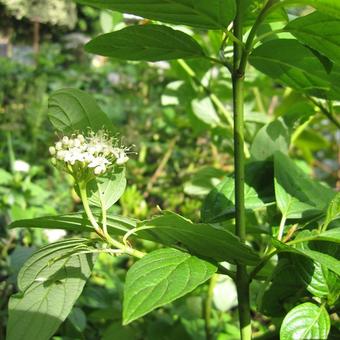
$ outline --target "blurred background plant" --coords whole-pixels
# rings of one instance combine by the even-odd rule
[[[231,85],[228,73],[211,66],[207,61],[140,63],[130,62],[124,63],[86,54],[83,50],[83,44],[96,34],[124,27],[127,23],[140,22],[139,18],[77,5],[67,0],[0,0],[0,252],[0,339],[4,339],[8,298],[15,290],[16,275],[22,264],[35,248],[62,237],[64,233],[39,230],[8,230],[6,226],[14,220],[63,212],[72,212],[79,208],[79,199],[72,189],[71,178],[59,173],[52,167],[48,158],[48,148],[56,138],[47,118],[47,100],[50,93],[58,88],[73,87],[92,93],[101,107],[108,115],[126,145],[135,144],[136,156],[127,164],[128,187],[116,208],[122,215],[145,219],[158,212],[158,207],[178,212],[195,221],[200,219],[201,200],[221,181],[224,175],[233,173],[233,149],[230,124],[231,106]],[[121,314],[122,288],[126,271],[130,264],[128,258],[118,258],[100,255],[96,265],[95,273],[86,286],[85,291],[70,315],[61,327],[55,339],[206,339],[204,318],[211,314],[211,326],[219,340],[238,338],[234,295],[223,296],[225,289],[233,291],[233,282],[221,276],[208,285],[201,287],[192,294],[156,311],[126,327],[121,326]],[[246,138],[249,145],[253,140],[261,149],[260,129],[264,134],[270,121],[280,121],[290,137],[290,154],[303,170],[333,187],[339,187],[337,156],[340,135],[335,125],[323,115],[320,109],[307,98],[290,89],[285,88],[252,69],[246,84]],[[220,38],[216,32],[189,31],[208,51],[218,51]],[[268,320],[260,315],[255,320],[255,330],[258,335],[270,329]],[[256,226],[268,228],[269,222],[262,219],[261,211],[249,214],[248,219]],[[269,24],[278,28],[286,23],[285,15],[272,18]],[[206,295],[212,298],[213,309],[207,311]],[[152,250],[156,245],[145,241],[142,246]],[[260,294],[264,287],[253,287]]]

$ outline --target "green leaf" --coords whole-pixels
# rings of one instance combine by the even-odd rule
[[[112,125],[105,113],[101,110],[92,97],[86,92],[76,89],[66,88],[53,92],[49,99],[49,118],[52,124],[56,129],[66,133],[71,133],[77,131],[82,131],[86,132],[90,128],[95,132],[103,128],[112,131]]]
[[[261,128],[257,133],[252,143],[250,151],[253,159],[259,161],[266,160],[272,157],[276,151],[280,151],[283,153],[288,153],[290,138],[289,132],[287,127],[281,119],[279,119],[271,122]]]
[[[334,62],[340,62],[340,19],[335,18],[316,11],[310,14],[294,20],[285,27],[285,30],[290,32],[299,40],[303,43],[316,50]]]
[[[307,245],[300,243],[300,248],[296,248],[285,244],[275,239],[272,239],[272,242],[275,248],[277,248],[281,252],[289,252],[305,256],[323,265],[327,268],[333,271],[338,275],[340,275],[340,264],[338,260],[334,257],[325,253],[309,249]]]
[[[330,242],[340,243],[340,227],[336,227],[338,228],[331,229],[316,235],[315,238],[317,240],[331,241]]]
[[[91,204],[99,207],[103,206],[106,210],[116,203],[125,191],[126,186],[125,167],[116,167],[115,170],[104,176],[97,177],[88,184],[87,188],[89,192],[88,195]]]
[[[340,18],[340,4],[338,0],[298,0],[294,1],[294,4],[300,3],[301,4],[310,5],[317,9],[318,10],[328,15],[334,16],[335,17]]]
[[[312,294],[317,297],[323,298],[328,297],[330,298],[331,302],[335,302],[334,296],[338,296],[339,288],[338,279],[336,275],[326,267],[305,257],[298,255],[292,256],[296,269],[296,273],[300,278],[305,285],[307,290]]]
[[[128,13],[154,20],[175,24],[186,25],[200,28],[215,29],[226,29],[230,22],[234,19],[236,12],[236,7],[235,0],[209,0],[209,3],[205,0],[146,0],[142,1],[138,0],[76,0],[80,3],[113,10],[119,12]]]
[[[194,99],[191,104],[192,109],[195,116],[200,120],[212,128],[218,127],[223,125],[219,116],[215,109],[215,108],[211,101],[209,97],[204,98],[200,100],[201,99]]]
[[[331,201],[335,194],[332,190],[311,179],[287,156],[277,151],[274,158],[275,184],[275,194],[278,207],[283,215],[287,218],[308,218],[317,216],[325,212],[330,201]]]
[[[330,319],[326,309],[322,305],[320,307],[312,303],[308,302],[299,305],[290,310],[284,319],[280,331],[280,339],[283,340],[306,339],[327,339],[330,328]]]
[[[123,314],[123,321],[125,325],[138,318],[148,313],[158,307],[167,304],[192,291],[198,286],[206,281],[216,272],[217,268],[210,263],[191,255],[172,248],[166,248],[151,252],[133,265],[127,273],[124,291]]]
[[[224,175],[225,171],[211,167],[206,166],[200,169],[195,173],[192,176],[189,181],[184,184],[184,192],[188,195],[199,196],[203,196],[208,194],[214,187],[216,185],[220,182],[220,178]]]
[[[330,202],[328,207],[326,217],[323,226],[323,228],[327,228],[328,225],[334,220],[340,218],[340,193],[338,192],[331,202]],[[338,228],[336,229],[330,230],[327,232],[335,233],[337,229],[338,230],[338,237],[339,239],[339,234],[340,228]]]
[[[76,253],[86,248],[86,239],[70,239],[48,245],[33,254],[24,265],[20,271],[18,277],[18,287],[20,292],[10,298],[9,307],[9,316],[7,334],[7,340],[25,339],[30,340],[38,340],[50,339],[58,328],[61,323],[65,320],[82,291],[87,279],[90,276],[94,262],[93,255]]]
[[[137,227],[150,227],[150,230],[143,230],[136,232],[137,236],[144,238],[153,236],[153,241],[161,243],[167,246],[171,246],[180,244],[194,254],[213,259],[218,262],[223,261],[235,262],[236,261],[246,264],[256,264],[259,259],[258,255],[249,247],[241,242],[238,237],[226,230],[217,228],[209,224],[194,223],[187,219],[181,216],[171,212],[165,212],[163,215],[140,223]]]
[[[149,24],[147,25],[140,25],[130,26],[118,31],[98,36],[85,45],[86,51],[92,53],[125,60],[141,60],[150,61],[169,60],[183,58],[192,58],[203,57],[204,53],[200,45],[190,36],[182,32],[166,26]]]
[[[301,44],[297,40],[289,39],[275,39],[264,43],[254,50],[250,57],[250,62],[255,68],[269,76],[299,91],[322,98],[327,97],[331,88],[331,80],[322,63],[311,50]]]
[[[233,177],[226,177],[221,183],[217,185],[215,189],[212,190],[206,198],[202,207],[201,213],[202,215],[202,220],[206,222],[213,223],[221,221],[234,216],[235,212],[235,181]],[[245,207],[250,210],[259,208],[264,206],[265,204],[259,196],[254,188],[250,186],[245,183]]]
[[[0,168],[0,185],[10,185],[13,179],[13,178],[12,174],[3,169]]]
[[[15,221],[10,224],[8,228],[32,228],[55,229],[62,229],[66,230],[79,232],[86,231],[93,231],[91,224],[84,213],[74,213],[72,214],[66,214],[54,216],[49,216],[41,217],[30,219],[24,219]],[[131,229],[136,228],[136,221],[126,217],[112,215],[108,217],[107,225],[109,233],[113,235],[123,235]],[[98,220],[99,222],[99,216],[97,216]]]

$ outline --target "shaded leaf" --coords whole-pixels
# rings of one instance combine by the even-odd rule
[[[94,260],[92,255],[86,254],[77,254],[77,249],[82,250],[86,245],[86,239],[70,239],[48,245],[37,251],[29,258],[20,271],[18,277],[18,285],[20,292],[10,298],[9,307],[9,317],[7,333],[7,340],[25,339],[30,340],[38,340],[50,339],[58,328],[60,324],[64,321],[70,312],[75,302],[81,293],[87,279],[90,275],[92,270]],[[69,256],[72,252],[74,256]]]
[[[151,252],[133,265],[127,273],[124,290],[123,319],[124,325],[148,313],[154,309],[170,302],[190,292],[210,278],[216,272],[217,268],[210,263],[191,255],[172,248],[166,248]]]
[[[333,271],[338,275],[340,275],[340,264],[338,260],[334,257],[330,255],[318,251],[312,250],[306,245],[301,245],[300,243],[300,248],[296,248],[285,244],[275,239],[272,239],[272,242],[275,248],[282,252],[290,252],[305,256],[323,265],[329,269]]]
[[[259,259],[258,255],[248,246],[240,242],[239,238],[230,232],[223,229],[219,229],[209,224],[194,223],[187,219],[181,216],[171,212],[165,212],[162,216],[156,217],[152,219],[141,222],[137,227],[150,227],[153,229],[147,230],[141,230],[136,233],[140,238],[145,238],[146,233],[153,236],[153,240],[168,246],[180,244],[194,254],[213,259],[216,261],[228,261],[233,262],[238,261],[247,264],[256,264]]]
[[[340,62],[340,16],[338,19],[317,11],[308,15],[297,18],[288,24],[285,29],[294,35],[299,40],[310,47],[316,50],[334,62]]]
[[[283,153],[288,153],[290,138],[289,132],[287,127],[281,119],[279,119],[271,122],[261,128],[256,135],[252,143],[250,151],[253,159],[260,161],[265,160],[272,157],[276,151],[280,151]]]
[[[233,217],[235,212],[235,181],[233,177],[226,177],[221,183],[217,185],[215,189],[212,190],[206,198],[202,207],[201,213],[203,221],[211,223],[217,222],[225,219]],[[265,205],[265,204],[258,195],[256,191],[253,187],[249,186],[245,182],[245,205],[246,209],[254,209],[259,208]]]
[[[76,0],[80,3],[113,10],[115,11],[132,14],[146,18],[174,24],[182,24],[195,27],[211,29],[226,29],[230,22],[234,19],[236,12],[236,7],[235,0],[211,0],[208,2],[205,0],[146,0],[142,1],[138,0]]]
[[[251,55],[249,61],[255,68],[269,76],[280,81],[285,84],[299,91],[323,98],[328,96],[331,86],[330,78],[323,65],[311,50],[301,44],[297,40],[291,39],[275,39],[264,43],[255,49]]]
[[[336,301],[339,290],[338,278],[337,278],[336,274],[320,264],[305,257],[298,255],[294,255],[292,256],[296,269],[295,271],[305,285],[308,291],[315,296],[322,298],[328,298],[331,304]]]
[[[287,156],[277,151],[274,158],[275,183],[275,194],[278,207],[283,215],[287,218],[310,218],[324,213],[330,201],[331,201],[335,194],[332,190],[311,179]]]
[[[65,133],[69,133],[77,131],[82,131],[86,132],[90,128],[95,132],[103,128],[112,131],[112,124],[104,112],[98,106],[92,96],[85,92],[77,89],[66,88],[53,92],[49,99],[49,118],[53,126],[57,129]]]
[[[204,53],[200,45],[190,36],[182,32],[166,26],[149,24],[147,25],[140,25],[130,26],[118,31],[101,35],[93,39],[85,45],[85,50],[88,52],[110,57],[126,60],[141,60],[150,61],[169,60],[183,58],[192,58],[203,57]]]
[[[306,339],[327,339],[330,328],[330,319],[326,309],[322,305],[320,307],[312,303],[308,302],[297,306],[290,310],[284,319],[280,331],[280,339],[283,340]]]

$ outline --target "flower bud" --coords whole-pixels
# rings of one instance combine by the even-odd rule
[[[56,150],[59,150],[57,151],[62,150],[62,144],[60,141],[56,143],[55,146]]]
[[[49,148],[49,152],[51,155],[55,155],[56,153],[56,148],[52,146],[50,147]]]

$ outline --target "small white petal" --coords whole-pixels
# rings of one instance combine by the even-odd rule
[[[56,150],[62,150],[62,141],[61,143],[60,141],[56,143],[55,146]]]
[[[49,152],[51,155],[55,155],[56,153],[56,148],[52,146],[50,147],[49,148]]]

